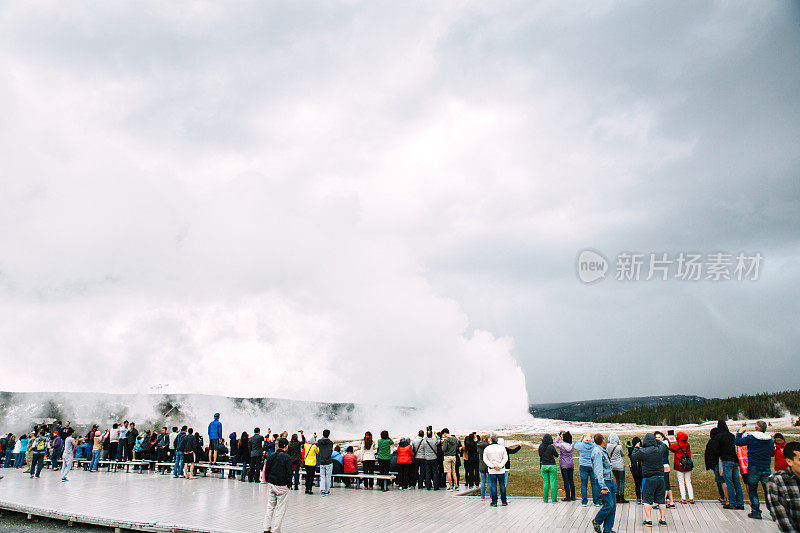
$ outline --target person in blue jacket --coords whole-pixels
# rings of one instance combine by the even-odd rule
[[[587,489],[587,483],[591,482],[593,505],[600,506],[601,500],[600,489],[593,471],[592,452],[595,446],[592,435],[584,434],[580,442],[574,444],[574,450],[579,451],[579,470],[581,482],[581,500],[582,506],[588,506]]]
[[[771,474],[771,454],[774,447],[774,442],[770,435],[766,433],[767,426],[764,421],[757,421],[755,431],[745,434],[746,428],[742,427],[737,434],[734,442],[735,446],[745,446],[747,450],[748,463],[747,480],[749,496],[751,504],[751,511],[747,516],[754,519],[761,519],[760,503],[758,497],[758,485],[761,484],[766,498],[766,482]],[[767,509],[771,511],[769,501],[766,501]]]
[[[217,453],[219,442],[222,437],[222,425],[220,421],[219,422],[220,414],[215,412],[214,419],[208,426],[209,444],[209,462],[212,464],[216,464],[217,460]]]

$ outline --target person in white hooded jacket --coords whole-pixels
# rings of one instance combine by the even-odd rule
[[[496,434],[492,433],[490,437],[491,444],[485,448],[483,456],[484,462],[487,466],[489,474],[489,480],[491,500],[491,506],[497,507],[498,491],[498,484],[500,488],[500,498],[503,506],[507,505],[505,485],[503,482],[505,471],[505,466],[508,460],[508,455],[505,447],[498,444],[498,438]]]
[[[609,434],[606,450],[609,456],[612,467],[613,474],[617,485],[616,498],[617,503],[629,503],[625,498],[625,467],[623,451],[624,449],[617,434],[613,432]]]

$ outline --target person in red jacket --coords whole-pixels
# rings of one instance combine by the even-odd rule
[[[343,456],[343,474],[358,474],[358,460],[356,455],[355,455],[353,446],[347,446],[346,452]],[[344,478],[345,487],[350,487],[351,478]],[[356,477],[356,487],[358,488],[360,482]]]
[[[774,471],[777,472],[788,468],[788,464],[784,456],[783,452],[786,442],[784,436],[780,433],[776,433],[773,435],[774,447],[771,454],[774,458]]]
[[[411,483],[412,466],[414,462],[415,453],[412,446],[409,438],[402,438],[397,449],[397,464],[401,489],[402,490],[407,490]]]
[[[688,455],[691,459],[691,449],[688,440],[688,435],[684,432],[679,431],[676,435],[676,442],[670,443],[669,450],[674,453],[674,461],[673,465],[678,480],[681,497],[681,504],[687,504],[686,495],[688,489],[689,503],[694,504],[693,492],[693,488],[691,480],[691,469],[684,469],[681,465],[681,461],[684,455]]]

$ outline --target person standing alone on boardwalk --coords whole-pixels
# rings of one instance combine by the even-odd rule
[[[64,449],[62,455],[61,482],[68,482],[67,476],[72,468],[74,458],[75,444],[75,440],[73,436],[74,430],[71,428],[66,428],[64,433],[66,437],[64,440]]]
[[[498,496],[498,484],[500,491],[500,498],[503,506],[507,505],[505,485],[503,483],[503,479],[505,471],[505,466],[508,460],[508,455],[504,446],[499,445],[497,435],[493,433],[490,438],[491,444],[484,449],[483,458],[488,470],[491,499],[491,506],[496,507]]]
[[[222,434],[222,425],[220,421],[219,422],[220,414],[215,412],[213,421],[209,423],[208,429],[209,441],[209,461],[212,465],[217,463],[217,452]]]
[[[286,511],[288,492],[292,487],[293,473],[292,460],[287,451],[289,443],[286,438],[280,437],[276,443],[277,450],[267,460],[265,466],[265,478],[267,482],[268,500],[264,521],[264,533],[280,533],[282,521]]]

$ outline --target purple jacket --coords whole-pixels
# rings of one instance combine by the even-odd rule
[[[555,440],[555,447],[560,451],[559,460],[559,468],[574,468],[574,462],[573,453],[574,447],[572,443],[562,442],[560,436]]]

